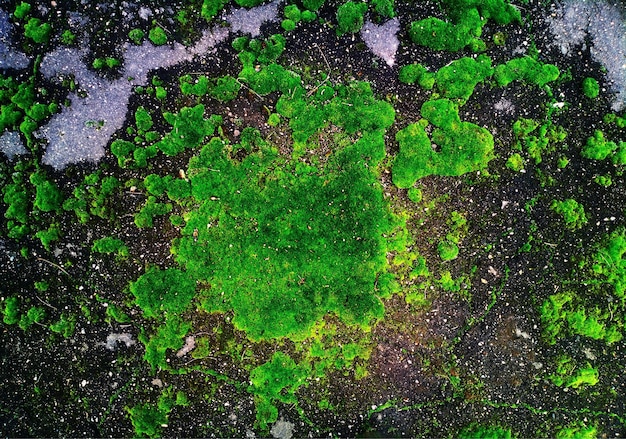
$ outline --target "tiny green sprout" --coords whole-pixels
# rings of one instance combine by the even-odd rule
[[[31,8],[31,4],[22,1],[21,3],[17,5],[13,13],[14,17],[20,20],[24,19],[30,12]]]
[[[612,180],[610,174],[606,174],[608,175],[599,175],[594,178],[594,182],[599,185],[604,187],[608,187],[612,185]]]
[[[36,290],[42,292],[47,291],[49,287],[49,283],[45,281],[38,281],[34,283],[34,285]]]
[[[42,23],[40,19],[36,18],[30,18],[28,22],[24,25],[24,35],[32,40],[36,43],[40,44],[44,44],[48,42],[52,31],[51,25],[47,23]]]
[[[591,99],[598,97],[600,89],[599,90],[599,85],[596,79],[588,77],[583,80],[582,85],[582,90],[585,96]]]
[[[557,162],[557,166],[559,169],[563,169],[564,168],[568,165],[570,161],[567,157],[562,156],[560,156]]]

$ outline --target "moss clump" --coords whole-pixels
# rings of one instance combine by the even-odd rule
[[[588,77],[583,80],[582,84],[582,88],[583,94],[587,97],[591,99],[598,97],[600,89],[599,85],[596,79]]]
[[[349,1],[338,7],[336,16],[338,24],[337,33],[339,36],[347,33],[355,33],[360,30],[364,23],[364,16],[368,8],[367,3],[359,2]]]
[[[8,325],[18,324],[20,317],[20,302],[17,296],[11,296],[4,300],[2,312],[3,316],[3,322]]]
[[[44,212],[58,211],[61,207],[63,202],[63,195],[55,184],[47,179],[43,171],[34,172],[30,177],[30,181],[35,187],[36,193],[33,205],[40,210]]]
[[[152,28],[151,28],[149,32],[148,37],[153,44],[157,46],[164,45],[166,44],[168,40],[167,35],[161,27],[157,26]]]
[[[611,157],[612,163],[620,165],[626,164],[626,142],[619,142],[619,145],[612,141],[606,139],[603,132],[600,130],[594,130],[593,136],[589,137],[586,142],[581,151],[581,156],[586,159],[601,160]]]
[[[464,102],[471,96],[474,90],[475,86],[491,76],[494,70],[491,65],[491,59],[485,55],[481,55],[476,58],[464,57],[454,61],[438,70],[435,76],[435,83],[442,96],[449,99],[457,99]]]
[[[196,286],[195,281],[190,276],[178,269],[170,268],[163,270],[156,268],[150,268],[134,282],[130,284],[129,288],[134,297],[137,304],[142,310],[146,317],[155,318],[159,318],[166,314],[175,314],[183,312],[189,305],[195,294]]]
[[[432,89],[435,83],[435,75],[427,70],[425,67],[418,63],[414,63],[401,68],[399,74],[399,80],[404,83],[409,84],[418,83],[423,88],[427,90]]]
[[[493,150],[494,144],[492,135],[485,129],[469,122],[462,122],[459,117],[458,106],[448,99],[440,99],[423,103],[421,111],[426,120],[408,126],[397,133],[396,138],[400,145],[400,151],[393,164],[392,175],[395,184],[402,188],[409,188],[419,179],[429,175],[452,176],[458,176],[470,172],[484,169],[493,157]],[[427,120],[436,127],[429,138],[424,129],[427,125]],[[432,142],[440,147],[439,151],[432,150]]]
[[[458,434],[459,439],[510,439],[514,437],[511,430],[509,429],[498,426],[486,426],[478,424],[473,424],[464,428]]]
[[[106,237],[95,240],[92,246],[92,251],[99,253],[104,253],[108,254],[115,253],[119,256],[125,257],[129,255],[128,248],[122,240],[117,238],[109,237]]]
[[[61,237],[61,233],[56,225],[52,225],[47,229],[38,231],[34,236],[39,239],[46,250],[49,251],[52,249],[50,247],[53,242],[57,240]]]
[[[548,83],[557,80],[560,73],[558,69],[555,65],[542,63],[530,56],[526,56],[521,58],[517,58],[509,61],[496,67],[494,73],[494,77],[499,86],[507,86],[512,82],[518,80],[523,81],[530,84],[534,84],[542,87]]]
[[[439,242],[437,249],[439,255],[442,261],[448,261],[453,260],[457,258],[459,253],[459,248],[457,244],[447,239],[446,239]]]
[[[584,206],[572,198],[561,201],[557,200],[553,200],[550,206],[552,210],[563,217],[566,227],[571,230],[581,229],[588,221],[587,217],[584,210]]]
[[[506,163],[506,167],[516,172],[518,172],[524,169],[524,161],[522,157],[519,153],[514,153],[507,159]]]
[[[556,434],[556,439],[598,439],[598,432],[596,426],[586,426],[582,424],[580,425],[576,425],[559,429]]]
[[[139,45],[141,44],[145,36],[145,32],[142,30],[136,28],[129,31],[128,36],[129,38],[134,44]]]
[[[594,274],[602,281],[612,286],[615,296],[622,300],[626,297],[626,257],[626,232],[623,228],[614,232],[608,237],[604,246],[598,250],[594,258],[593,269]]]
[[[36,18],[30,18],[28,22],[24,26],[24,35],[30,39],[34,42],[38,44],[48,44],[52,31],[52,26],[48,23],[42,23],[40,19]]]
[[[304,384],[306,379],[310,374],[309,368],[305,365],[297,365],[292,358],[281,352],[276,352],[269,361],[251,371],[250,376],[251,385],[249,391],[255,395],[255,402],[257,409],[256,418],[260,429],[264,430],[278,419],[278,409],[275,405],[275,401],[287,404],[297,404],[295,393],[300,386]]]
[[[412,22],[409,31],[409,35],[412,41],[416,44],[428,47],[435,50],[443,50],[451,52],[456,52],[475,42],[482,31],[482,21],[479,14],[475,9],[470,9],[460,23],[456,24],[450,23],[434,17]]]

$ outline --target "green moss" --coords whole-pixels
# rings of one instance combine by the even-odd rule
[[[21,315],[18,325],[22,330],[27,331],[34,323],[41,324],[45,317],[45,312],[44,308],[34,306],[30,308],[26,313]]]
[[[394,5],[394,0],[370,0],[376,14],[377,14],[381,17],[386,18],[392,18],[395,16]]]
[[[128,248],[122,240],[117,238],[109,237],[106,237],[95,240],[92,246],[92,251],[99,253],[104,253],[108,254],[115,253],[121,257],[125,257],[129,255]]]
[[[36,233],[35,237],[39,239],[46,250],[49,251],[51,250],[50,246],[52,242],[58,240],[61,236],[59,229],[56,225],[52,225],[46,230],[41,230]]]
[[[44,212],[58,211],[61,207],[63,202],[63,195],[55,184],[47,179],[45,173],[42,171],[37,171],[30,176],[30,181],[35,187],[36,192],[34,206]]]
[[[151,28],[149,32],[148,37],[153,44],[157,46],[164,45],[166,44],[168,40],[167,35],[161,27],[157,26],[152,28]]]
[[[27,17],[31,10],[31,4],[23,1],[16,5],[13,14],[16,19],[22,20]]]
[[[153,124],[152,118],[150,114],[143,106],[139,106],[135,113],[135,122],[138,130],[144,132],[148,131],[152,128]]]
[[[582,88],[583,94],[587,97],[591,99],[598,97],[600,89],[599,85],[596,79],[588,77],[583,80],[582,84]]]
[[[158,327],[155,334],[150,337],[145,336],[143,333],[139,335],[140,340],[145,346],[146,351],[143,358],[149,363],[153,371],[161,369],[167,370],[169,367],[166,357],[168,350],[177,351],[184,345],[184,339],[191,327],[190,323],[185,322],[179,317],[175,315],[169,315],[165,321],[165,323]]]
[[[432,89],[435,83],[435,75],[431,73],[424,67],[420,64],[414,63],[401,68],[399,74],[399,80],[404,83],[409,84],[418,83],[423,88],[427,90]]]
[[[285,18],[290,20],[295,23],[294,24],[300,21],[301,19],[301,12],[297,5],[293,4],[289,5],[287,5],[284,9],[284,14]]]
[[[481,55],[476,58],[466,57],[456,60],[438,70],[435,76],[435,83],[437,88],[443,97],[450,99],[458,99],[464,103],[473,93],[475,86],[491,76],[494,70],[491,65],[491,59],[485,55]]]
[[[522,118],[514,122],[513,127],[513,132],[516,137],[516,143],[513,145],[514,149],[525,149],[530,157],[538,164],[542,162],[544,155],[555,151],[557,144],[561,143],[565,139],[567,134],[563,128],[554,124],[549,121],[541,125],[537,121]]]
[[[542,63],[530,56],[513,59],[496,67],[494,73],[494,77],[499,86],[506,86],[512,82],[517,80],[536,85],[543,86],[550,82],[554,81],[558,78],[560,73],[558,69],[555,65]]]
[[[2,312],[3,316],[3,322],[8,325],[17,324],[20,320],[20,303],[19,298],[15,296],[11,296],[4,300]]]
[[[618,229],[611,234],[603,245],[597,252],[594,257],[593,272],[600,280],[612,286],[614,294],[623,301],[626,296],[626,258],[623,257],[626,253],[626,231],[623,229]]]
[[[612,185],[612,181],[610,173],[606,175],[599,175],[595,177],[594,178],[594,182],[599,185],[604,187],[608,187]]]
[[[290,19],[289,19],[282,20],[281,25],[281,26],[284,30],[288,32],[293,31],[296,27],[296,23],[292,20]]]
[[[412,187],[408,191],[408,197],[412,202],[416,203],[420,203],[422,200],[422,192],[420,189]]]
[[[586,214],[584,210],[584,206],[573,199],[567,199],[562,201],[557,200],[553,200],[550,206],[552,210],[563,217],[566,227],[571,230],[581,229],[588,221]]]
[[[195,282],[185,273],[178,269],[170,268],[163,270],[156,268],[150,268],[134,282],[131,282],[129,288],[135,299],[136,303],[142,310],[146,317],[158,318],[165,314],[175,314],[183,312],[189,305],[195,294],[196,286]]]
[[[219,77],[213,80],[211,85],[208,90],[209,95],[221,102],[227,102],[236,98],[239,92],[241,85],[237,79],[231,76],[227,75],[222,77]]]
[[[598,432],[596,426],[586,426],[583,424],[579,424],[581,425],[576,425],[559,429],[556,434],[556,439],[598,439]]]
[[[347,33],[355,33],[360,30],[364,23],[364,16],[368,8],[367,3],[348,1],[337,8],[336,16],[338,24],[337,33],[339,36]]]
[[[168,156],[174,156],[188,148],[194,148],[199,146],[203,141],[206,136],[211,136],[222,122],[221,117],[217,116],[208,119],[204,119],[204,114],[205,108],[203,104],[199,104],[194,107],[184,107],[176,114],[165,112],[163,115],[165,119],[173,128],[163,139],[155,144],[156,147]]]
[[[76,318],[73,316],[69,316],[66,314],[62,314],[59,320],[48,327],[53,332],[61,334],[65,338],[70,338],[74,334],[76,323]]]
[[[255,396],[255,404],[257,409],[256,418],[259,428],[264,431],[278,419],[278,410],[274,402],[280,402],[286,404],[297,404],[295,393],[305,382],[310,373],[309,367],[305,365],[297,365],[292,358],[281,352],[276,352],[269,361],[251,371],[250,378],[251,385],[249,391]]]
[[[437,249],[438,253],[440,257],[443,261],[449,261],[457,258],[459,252],[459,248],[456,243],[450,241],[446,239],[439,242]]]
[[[38,44],[48,44],[52,31],[52,26],[48,23],[42,23],[40,19],[36,18],[30,18],[28,22],[24,26],[24,33],[25,37],[29,38],[34,42]]]
[[[604,134],[601,130],[594,130],[593,136],[588,138],[581,151],[581,156],[588,159],[600,160],[604,160],[615,152],[618,147],[616,143],[605,139]]]
[[[514,153],[508,158],[506,163],[506,167],[516,172],[518,172],[524,169],[524,161],[520,154],[518,153]]]
[[[135,29],[130,30],[128,34],[129,39],[135,44],[140,46],[145,36],[145,34],[143,30],[135,28]]]
[[[304,10],[301,15],[303,23],[304,22],[312,22],[317,18],[317,14],[316,13],[309,10]]]
[[[305,8],[311,11],[316,11],[320,9],[326,1],[327,0],[302,0],[302,3]]]
[[[505,428],[498,426],[488,426],[477,424],[476,423],[462,429],[458,434],[459,439],[510,439],[515,437],[510,429]]]
[[[209,21],[216,17],[219,12],[221,12],[228,2],[228,0],[203,0],[201,8],[201,15],[205,20]]]
[[[167,413],[149,403],[146,403],[127,409],[132,425],[136,434],[141,437],[145,435],[149,437],[160,437],[162,425],[166,425],[168,421],[168,417]]]

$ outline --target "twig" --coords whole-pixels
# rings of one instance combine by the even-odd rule
[[[71,277],[67,271],[57,264],[50,261],[46,259],[39,257],[37,257],[37,260],[45,262],[55,267],[64,273],[69,277]]]
[[[236,79],[236,80],[239,84],[247,89],[261,99],[263,99],[264,98],[255,91],[247,85],[239,80],[239,78]]]
[[[331,68],[329,63],[320,47],[315,42],[314,44],[320,52],[327,66],[328,71],[325,79],[319,84],[315,87],[309,92],[307,93],[307,97],[309,97],[314,93],[324,84],[330,79],[330,72]]]
[[[38,300],[47,306],[57,311],[58,311],[58,309],[49,303],[45,301],[38,296],[35,296]]]

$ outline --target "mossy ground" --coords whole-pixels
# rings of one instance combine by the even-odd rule
[[[279,419],[292,423],[296,436],[365,435],[433,437],[590,437],[619,434],[624,426],[623,394],[624,239],[624,115],[609,113],[609,96],[597,65],[561,56],[547,41],[544,17],[550,9],[528,3],[518,10],[504,2],[329,2],[308,0],[279,7],[278,21],[266,24],[259,38],[233,36],[205,59],[151,72],[150,81],[132,94],[126,124],[111,140],[111,151],[100,163],[75,165],[58,172],[39,164],[45,147],[33,133],[60,110],[73,85],[70,77],[58,85],[43,79],[35,67],[2,81],[2,129],[19,130],[30,155],[0,163],[5,213],[0,291],[3,328],[2,431],[9,436],[91,436],[170,435],[243,437],[249,430],[266,437]],[[115,78],[123,41],[191,44],[227,3],[205,0],[161,9],[148,21],[125,21],[117,10],[92,26],[88,62],[101,77]],[[66,20],[20,4],[12,17],[22,51],[32,54],[74,41],[54,36],[68,30]],[[382,22],[393,15],[402,19],[401,48],[391,69],[358,42],[362,18]],[[241,0],[235,5],[249,7],[260,2]]]

